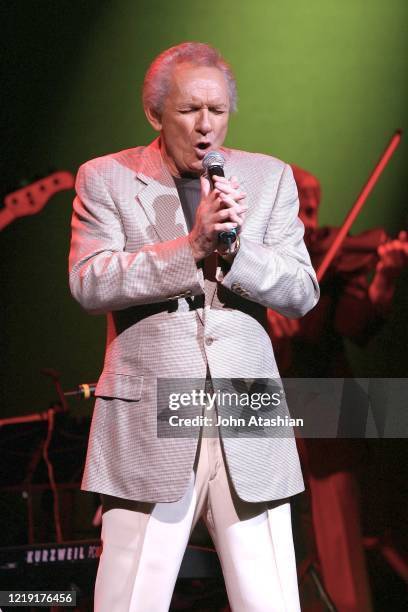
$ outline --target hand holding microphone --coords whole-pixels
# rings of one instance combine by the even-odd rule
[[[225,176],[223,168],[225,161],[224,157],[218,151],[212,151],[205,155],[202,162],[203,167],[206,171],[213,188],[223,182],[221,179],[225,179]],[[237,239],[237,231],[235,228],[228,231],[224,231],[220,232],[218,238],[219,242],[224,243],[228,249],[230,248],[232,243]]]
[[[238,233],[243,221],[246,208],[240,203],[247,195],[240,190],[237,178],[233,177],[229,180],[225,178],[223,168],[225,160],[219,152],[210,152],[203,158],[203,167],[207,170],[208,178],[202,175],[201,182],[202,198],[196,214],[195,224],[189,236],[190,242],[196,262],[203,259],[212,253],[217,249],[222,254],[228,253],[231,246],[236,240]]]

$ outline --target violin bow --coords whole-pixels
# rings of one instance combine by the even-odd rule
[[[368,197],[396,149],[401,141],[402,133],[402,129],[397,129],[394,133],[381,157],[348,214],[343,224],[334,240],[323,259],[316,273],[319,283],[324,276],[327,270],[348,233],[357,216],[358,216]]]

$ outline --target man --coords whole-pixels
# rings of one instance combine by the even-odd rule
[[[361,345],[367,342],[381,327],[391,308],[398,275],[408,263],[408,245],[406,232],[400,232],[399,237],[378,247],[378,259],[372,279],[368,281],[368,270],[358,266],[337,265],[321,283],[321,298],[316,308],[301,320],[292,321],[273,311],[268,311],[268,323],[280,371],[283,376],[321,378],[352,377],[352,371],[347,359],[344,337]],[[361,439],[309,439],[299,440],[302,461],[310,494],[312,522],[318,557],[325,586],[338,612],[371,612],[372,608],[360,522],[359,491],[354,472],[363,459],[364,449]],[[321,194],[320,182],[311,173],[293,165],[293,171],[299,194],[300,206],[299,215],[305,226],[305,240],[313,259],[318,240],[324,238],[326,228],[318,228],[318,216]],[[366,423],[364,414],[360,432],[354,432],[349,420],[339,421],[344,430],[339,436],[364,437]],[[360,254],[358,263],[364,260]],[[359,425],[357,418],[353,426]]]
[[[202,514],[220,557],[232,610],[294,612],[299,606],[288,497],[304,489],[294,437],[245,438],[216,436],[158,437],[156,395],[160,379],[211,379],[274,378],[278,373],[266,327],[266,307],[272,307],[290,317],[304,315],[318,300],[318,287],[303,240],[303,226],[297,217],[297,194],[290,167],[275,158],[222,148],[230,114],[236,106],[236,86],[231,70],[215,49],[201,43],[185,43],[164,51],[153,63],[146,74],[143,93],[145,115],[160,137],[153,143],[90,161],[79,169],[73,218],[70,260],[70,284],[73,295],[87,311],[108,314],[108,337],[104,369],[96,390],[96,402],[82,488],[102,493],[103,515],[102,533],[103,547],[95,589],[95,610],[112,612],[168,610],[179,567],[193,526]],[[214,189],[203,175],[203,155],[217,149],[225,156],[225,178],[215,178]],[[219,232],[239,229],[239,237],[228,251],[218,239]]]

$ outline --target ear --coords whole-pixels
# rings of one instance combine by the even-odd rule
[[[161,116],[155,110],[150,107],[145,106],[144,109],[145,114],[148,121],[153,128],[153,129],[157,131],[161,131],[162,127],[162,125]]]

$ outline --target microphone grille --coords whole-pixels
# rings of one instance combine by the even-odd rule
[[[209,151],[204,157],[202,161],[203,168],[206,170],[213,166],[219,166],[223,168],[225,163],[225,159],[224,157],[220,152],[216,151]]]

